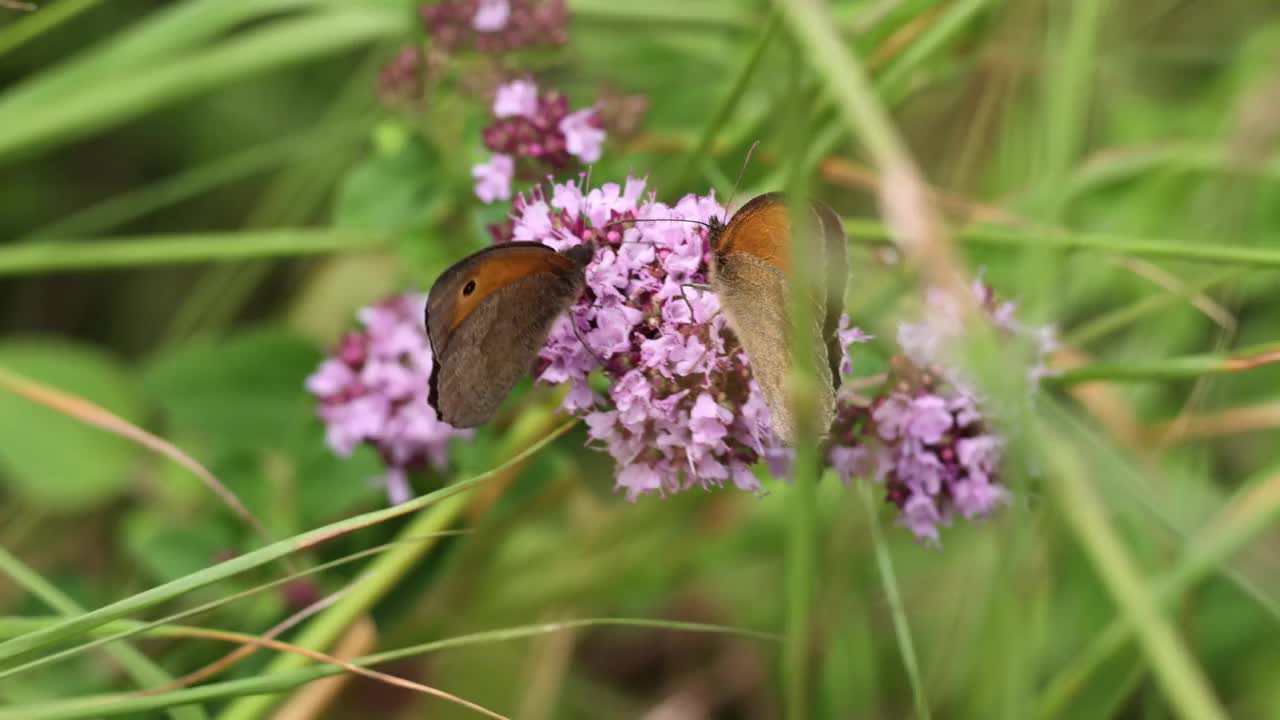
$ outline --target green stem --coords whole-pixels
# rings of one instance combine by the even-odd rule
[[[50,628],[0,643],[0,667],[11,667],[51,644],[73,638],[105,623],[146,609],[222,580],[261,566],[298,551],[310,548],[350,532],[368,527],[427,507],[472,489],[520,464],[573,426],[571,421],[550,432],[507,462],[489,471],[392,507],[351,517],[266,546],[80,615],[68,619]]]
[[[0,135],[0,158],[69,140],[165,105],[270,70],[341,52],[402,31],[404,23],[395,13],[365,11],[331,11],[271,22],[213,46],[168,62],[150,64],[117,81],[93,83],[82,92],[62,94],[42,103],[0,114],[9,123]],[[0,112],[13,107],[12,96],[0,106]]]
[[[1237,552],[1280,519],[1280,475],[1272,475],[1242,492],[1217,519],[1184,545],[1185,551],[1176,566],[1156,583],[1155,601],[1166,609],[1203,579],[1221,568]],[[1058,673],[1043,694],[1040,705],[1040,717],[1057,717],[1063,713],[1076,693],[1083,688],[1091,676],[1133,637],[1135,626],[1126,615],[1113,619],[1067,667]]]
[[[307,649],[325,651],[337,641],[352,623],[369,611],[435,544],[424,542],[397,546],[380,556],[352,583],[350,591],[336,604],[313,619],[293,642]],[[538,408],[520,416],[499,453],[499,457],[520,457],[526,454],[529,447],[539,447],[556,419],[551,410]],[[453,523],[467,506],[469,498],[459,493],[419,513],[400,533],[400,537],[417,537],[438,533]],[[260,695],[239,700],[225,709],[219,716],[222,720],[249,720],[266,715],[280,698],[273,695]],[[304,667],[314,661],[302,656],[289,654],[276,657],[266,668],[267,673],[284,672]]]
[[[888,546],[884,539],[876,502],[872,497],[870,481],[858,479],[857,483],[867,516],[882,583],[892,614],[895,633],[904,666],[913,694],[916,716],[922,720],[928,720],[931,716],[928,701],[914,648],[911,629],[902,599]]]
[[[1095,363],[1063,371],[1045,378],[1044,382],[1049,385],[1066,386],[1099,381],[1122,382],[1163,382],[1194,379],[1208,375],[1236,373],[1280,362],[1280,341],[1235,350],[1231,355],[1206,354],[1156,360]]]
[[[1126,620],[1135,627],[1140,643],[1165,695],[1176,712],[1183,717],[1214,719],[1227,717],[1203,674],[1175,629],[1163,615],[1156,597],[1143,580],[1117,532],[1108,520],[1106,508],[1095,491],[1081,457],[1065,438],[1050,434],[1040,446],[1053,469],[1046,483],[1056,503]]]
[[[292,257],[374,249],[383,245],[385,238],[351,230],[327,229],[286,228],[222,233],[217,232],[128,238],[31,242],[0,247],[0,276],[94,269],[101,269],[194,263],[238,261],[275,257]]]
[[[1246,265],[1280,270],[1280,249],[1265,247],[1250,247],[1216,244],[1202,240],[1176,242],[1118,234],[1088,233],[1072,233],[1055,229],[1028,230],[990,226],[972,226],[955,231],[955,240],[971,245],[1023,249],[1048,246],[1061,249],[1095,251],[1112,254],[1159,259],[1234,265]],[[877,221],[849,218],[844,220],[849,235],[854,241],[875,244],[888,244],[891,240],[889,228]]]
[[[623,27],[630,31],[635,31],[638,25],[691,32],[705,32],[709,30],[729,30],[742,31],[752,29],[753,22],[735,8],[709,3],[691,3],[678,0],[652,0],[642,3],[621,3],[610,0],[569,0],[570,16],[574,22],[606,24]]]
[[[1148,295],[1138,301],[1105,313],[1076,327],[1065,338],[1068,345],[1085,346],[1115,331],[1131,325],[1144,318],[1174,306],[1193,301],[1196,295],[1224,283],[1240,279],[1247,272],[1239,268],[1227,268],[1213,273],[1176,291]]]
[[[0,571],[12,578],[18,585],[64,616],[73,616],[81,614],[85,611],[72,599],[4,548],[0,547]],[[143,688],[170,684],[174,678],[139,651],[124,642],[114,642],[106,646],[105,651],[116,659],[129,675]],[[167,713],[176,720],[198,720],[209,717],[200,706],[170,708]]]
[[[110,198],[100,203],[73,213],[27,235],[19,242],[26,242],[64,238],[88,237],[250,176],[309,153],[330,152],[363,137],[368,123],[347,123],[324,127],[300,137],[289,137],[252,147],[246,150],[185,171],[143,187]]]
[[[749,87],[777,30],[779,23],[777,13],[772,13],[767,23],[725,98],[720,102],[705,126],[701,135],[690,151],[685,155],[681,171],[676,175],[677,181],[673,186],[681,187],[692,180],[694,173],[708,153],[717,133],[733,114]]]

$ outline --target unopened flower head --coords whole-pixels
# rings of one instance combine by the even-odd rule
[[[377,450],[389,471],[383,479],[392,502],[407,500],[410,494],[407,472],[427,466],[442,469],[448,462],[448,441],[471,435],[441,422],[427,401],[427,389],[433,358],[422,323],[425,296],[414,294],[397,295],[360,311],[358,317],[363,327],[345,334],[335,351],[306,381],[306,388],[319,399],[318,414],[325,423],[327,444],[339,456],[349,456],[360,444],[369,444]]]
[[[536,84],[529,79],[517,79],[497,87],[492,107],[494,120],[483,132],[484,145],[494,153],[490,160],[473,168],[477,196],[486,203],[510,198],[510,178],[514,175],[537,179],[564,169],[574,162],[591,163],[599,159],[605,135],[597,112],[592,107],[570,112],[567,97],[555,91],[540,93]],[[494,164],[498,158],[507,158],[500,167]],[[500,177],[505,177],[506,192],[496,192],[505,187]]]
[[[422,100],[425,90],[425,68],[423,55],[417,48],[408,46],[402,48],[380,70],[378,78],[378,96],[383,103],[391,107],[396,107]]]
[[[564,0],[443,0],[424,4],[419,11],[427,33],[435,44],[449,52],[471,49],[496,55],[535,46],[558,46],[567,43],[567,10]]]

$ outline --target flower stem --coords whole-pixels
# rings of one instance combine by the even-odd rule
[[[904,668],[910,683],[915,704],[915,715],[922,720],[930,719],[930,711],[914,648],[910,626],[897,582],[891,555],[884,539],[876,502],[872,495],[869,481],[862,479],[857,481],[862,501],[867,512],[868,522],[882,582],[892,614],[895,632]]]
[[[1203,673],[1174,627],[1162,613],[1156,591],[1147,586],[1115,527],[1111,524],[1101,498],[1094,489],[1090,473],[1081,454],[1064,437],[1047,434],[1040,446],[1047,455],[1052,470],[1047,485],[1058,507],[1127,622],[1135,628],[1141,645],[1158,683],[1176,714],[1190,718],[1226,718],[1225,714]]]
[[[1050,246],[1066,250],[1083,250],[1158,259],[1251,266],[1280,270],[1280,249],[1268,247],[1251,247],[1217,244],[1206,241],[1173,241],[1117,234],[1067,232],[1060,228],[1037,228],[1030,229],[989,226],[971,226],[955,231],[955,239],[962,244],[1021,249]],[[847,217],[844,222],[849,235],[855,242],[879,245],[891,244],[890,229],[881,222]]]
[[[323,230],[296,228],[217,233],[199,233],[141,238],[32,242],[0,247],[0,276],[44,273],[60,271],[133,267],[190,263],[238,261],[261,258],[300,256],[333,253],[346,250],[366,250],[380,246],[386,238],[344,230]]]
[[[1280,519],[1280,472],[1270,476],[1242,491],[1199,534],[1186,543],[1180,562],[1156,583],[1155,600],[1166,608],[1207,575],[1222,568],[1229,558]],[[1054,678],[1040,699],[1040,717],[1060,716],[1075,694],[1083,688],[1091,675],[1126,644],[1133,634],[1135,625],[1126,617],[1120,616],[1111,621],[1070,664]]]
[[[1094,363],[1066,370],[1043,379],[1046,384],[1064,386],[1100,381],[1123,382],[1157,382],[1195,379],[1206,375],[1225,374],[1245,371],[1280,361],[1280,341],[1239,349],[1229,355],[1211,354],[1195,355],[1157,360],[1104,363]]]

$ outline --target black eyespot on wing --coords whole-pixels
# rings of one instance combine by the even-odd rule
[[[474,292],[476,288],[476,282],[473,280],[469,280],[463,289],[463,296],[469,296]]]

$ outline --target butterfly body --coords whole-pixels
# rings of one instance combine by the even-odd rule
[[[792,411],[785,383],[792,365],[791,341],[809,343],[816,360],[814,371],[818,387],[816,426],[824,433],[834,417],[835,391],[839,381],[840,348],[835,333],[843,306],[847,267],[843,229],[838,217],[829,207],[815,202],[810,225],[816,238],[811,254],[820,259],[826,271],[811,296],[813,303],[812,323],[793,339],[787,315],[793,237],[790,210],[782,193],[769,193],[757,196],[736,212],[726,225],[713,223],[709,236],[712,251],[711,284],[749,360],[753,374],[768,404],[775,433],[788,445],[796,439],[798,422]]]
[[[591,246],[578,246],[559,252],[537,242],[512,242],[484,249],[456,263],[439,277],[429,292],[424,318],[434,358],[428,400],[443,420],[456,427],[474,427],[489,419],[518,380],[531,368],[556,319],[580,296],[585,285],[585,268],[592,256]]]

